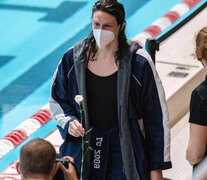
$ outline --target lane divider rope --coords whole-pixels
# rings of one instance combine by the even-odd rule
[[[144,46],[147,39],[153,39],[168,27],[185,14],[196,5],[203,0],[183,0],[183,1],[174,6],[170,11],[160,18],[153,22],[151,26],[150,26],[142,32],[136,35],[132,40],[138,43],[142,46]]]
[[[52,117],[48,104],[28,119],[19,125],[12,131],[7,135],[0,140],[0,159],[4,156],[21,143],[37,130],[45,124],[52,119]]]

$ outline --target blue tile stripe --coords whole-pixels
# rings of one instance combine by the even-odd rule
[[[86,2],[76,2],[64,1],[66,2],[62,2],[58,7],[54,8],[38,7],[32,6],[14,5],[0,4],[0,9],[14,10],[23,11],[42,12],[47,13],[45,17],[41,18],[40,21],[54,22],[58,22],[60,23],[69,18],[81,8],[88,3]]]
[[[0,55],[0,68],[6,64],[14,58],[16,57],[12,56],[4,56]]]
[[[74,14],[80,9],[88,3],[85,2],[64,2],[62,3],[56,8],[52,10],[44,17],[39,20],[40,21],[52,22],[56,22],[61,23],[72,16]]]

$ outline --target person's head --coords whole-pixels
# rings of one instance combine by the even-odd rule
[[[103,36],[107,36],[112,32],[113,36],[112,40],[109,44],[114,42],[115,41],[118,43],[114,43],[118,46],[114,49],[116,49],[115,58],[116,61],[120,60],[123,56],[125,56],[129,47],[127,43],[127,41],[125,33],[126,22],[125,21],[125,11],[123,5],[116,0],[98,0],[94,5],[92,9],[92,24],[93,34],[92,32],[88,39],[89,47],[89,54],[92,58],[89,59],[94,60],[95,54],[97,50],[96,42],[99,46],[99,42],[95,41],[95,37],[94,37],[97,32],[99,33],[96,37],[100,37],[101,33],[103,33]],[[103,32],[104,30],[110,33],[107,33],[109,34]],[[101,48],[100,45],[99,48]]]
[[[199,61],[203,62],[204,65],[207,64],[207,27],[205,27],[201,29],[198,33],[196,37],[196,57]]]
[[[111,31],[115,33],[119,32],[119,34],[125,35],[125,11],[123,5],[121,4],[116,0],[101,0],[97,2],[96,2],[92,10],[92,17],[93,29],[102,29]],[[103,18],[107,17],[106,18],[106,19]]]
[[[26,180],[33,179],[43,179],[47,180],[52,179],[52,178],[55,174],[58,168],[56,163],[55,162],[56,156],[56,152],[54,148],[51,143],[43,139],[35,139],[30,141],[21,148],[19,161],[16,165],[17,171],[21,174],[22,178]]]

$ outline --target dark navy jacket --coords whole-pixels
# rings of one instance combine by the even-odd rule
[[[117,97],[118,119],[120,139],[120,143],[125,174],[128,180],[149,179],[150,170],[165,169],[171,168],[170,153],[170,132],[168,122],[168,112],[166,103],[164,90],[162,84],[149,54],[137,44],[129,40],[128,42],[131,48],[127,55],[120,61],[117,80]],[[82,41],[68,50],[64,55],[60,62],[54,75],[51,91],[51,95],[49,104],[54,117],[57,121],[57,126],[64,141],[60,149],[61,156],[68,155],[74,157],[76,165],[79,167],[81,158],[81,138],[76,138],[68,134],[69,123],[75,119],[79,119],[80,117],[78,104],[74,100],[75,96],[79,94],[83,95],[84,125],[86,132],[90,127],[88,116],[85,75],[85,41]],[[86,157],[85,162],[90,162],[90,153]],[[90,141],[90,135],[86,135],[85,139]],[[87,164],[86,169],[90,166]]]

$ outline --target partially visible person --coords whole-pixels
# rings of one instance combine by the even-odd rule
[[[37,138],[37,139],[32,140],[30,141],[21,148],[20,154],[20,158],[19,162],[16,163],[16,167],[17,171],[21,176],[23,180],[52,180],[56,173],[59,167],[61,169],[63,173],[66,180],[78,180],[75,169],[71,163],[69,163],[69,165],[68,169],[65,168],[63,164],[59,163],[61,162],[56,163],[56,153],[55,149],[50,142],[46,141],[47,140]],[[73,158],[67,156],[63,158],[70,160],[69,161],[73,162]]]
[[[193,171],[194,171],[197,165],[202,162],[204,158],[207,154],[207,75],[205,79],[198,87],[196,87],[193,91],[191,96],[190,109],[190,116],[189,120],[190,124],[190,132],[189,141],[186,153],[186,158],[193,167]],[[206,71],[207,71],[207,27],[203,27],[199,32],[196,37],[196,57],[203,65]]]

